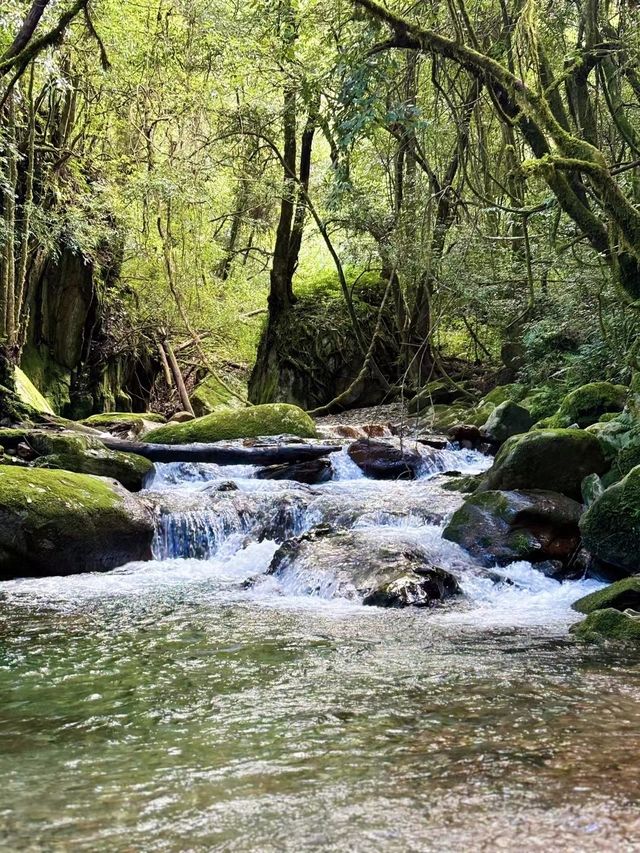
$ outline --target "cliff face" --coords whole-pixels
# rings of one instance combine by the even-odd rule
[[[20,366],[35,385],[47,398],[56,412],[71,417],[81,417],[104,411],[145,411],[157,369],[150,354],[138,346],[132,334],[124,345],[113,340],[109,332],[111,300],[105,298],[108,292],[116,287],[120,268],[120,253],[117,247],[105,247],[98,265],[67,246],[62,246],[57,254],[34,266],[29,288],[29,323]]]

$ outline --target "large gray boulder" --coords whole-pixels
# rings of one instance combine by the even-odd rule
[[[490,415],[481,430],[482,437],[487,441],[495,445],[500,445],[513,436],[528,432],[533,425],[533,418],[527,409],[513,402],[507,400],[496,407]]]
[[[585,547],[596,557],[606,563],[616,567],[626,574],[632,574],[640,571],[640,465],[634,468],[618,483],[609,487],[595,500],[582,517],[580,525]]]

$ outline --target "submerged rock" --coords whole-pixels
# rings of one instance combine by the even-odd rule
[[[274,403],[239,409],[224,409],[184,423],[170,423],[151,431],[146,437],[146,442],[163,444],[185,444],[195,442],[211,442],[253,437],[288,434],[300,437],[312,438],[316,436],[316,429],[313,420],[301,409],[290,404]]]
[[[601,445],[596,437],[586,431],[575,429],[550,429],[535,431],[510,438],[500,450],[481,487],[483,491],[531,489],[559,492],[577,500],[581,499],[581,483],[586,476],[594,473],[600,475],[607,471],[609,466]]]
[[[268,480],[289,480],[312,485],[327,482],[332,478],[332,466],[328,459],[317,459],[296,463],[272,465],[258,470],[255,475],[257,479]]]
[[[351,458],[367,477],[384,480],[406,480],[415,479],[422,464],[422,457],[418,452],[398,447],[386,442],[364,439],[360,439],[349,446],[348,453]]]
[[[630,471],[620,482],[607,488],[593,503],[582,517],[580,526],[585,547],[599,559],[618,568],[628,574],[636,572],[640,567],[640,465]]]
[[[455,512],[443,533],[444,538],[457,543],[485,566],[504,565],[521,560],[539,564],[545,563],[545,574],[560,577],[583,574],[583,563],[573,561],[580,544],[579,520],[582,512],[581,505],[568,497],[552,492],[519,490],[515,491],[490,491],[473,495]]]
[[[64,471],[39,470],[0,466],[0,579],[27,576],[66,575],[80,572],[107,571],[130,561],[150,559],[154,527],[150,515],[140,502],[118,484],[106,479]]]
[[[371,530],[351,531],[317,528],[309,533],[287,541],[276,552],[268,571],[295,593],[327,596],[359,600],[364,604],[384,607],[429,606],[460,593],[460,588],[453,575],[432,564],[426,551],[414,542],[390,531]]]

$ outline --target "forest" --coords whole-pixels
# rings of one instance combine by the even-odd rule
[[[640,843],[640,787],[633,766],[640,695],[640,11],[637,0],[147,0],[0,0],[0,771],[8,783],[0,839],[9,849],[236,850],[630,850]]]

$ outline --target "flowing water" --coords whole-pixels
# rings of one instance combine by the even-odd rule
[[[487,461],[473,453],[451,450],[434,454],[417,481],[388,483],[365,480],[344,453],[334,456],[334,480],[319,487],[257,480],[251,468],[161,464],[147,493],[158,514],[154,562],[131,564],[111,573],[7,582],[0,585],[0,849],[11,851],[461,851],[474,850],[632,851],[640,848],[640,703],[640,668],[627,652],[577,646],[568,636],[572,601],[598,586],[592,581],[558,583],[520,562],[489,578],[458,547],[441,539],[442,524],[461,498],[442,489],[437,470],[479,471]],[[281,540],[322,522],[415,541],[459,578],[465,597],[440,609],[387,611],[335,596],[336,587],[296,575],[280,582],[264,574]]]

